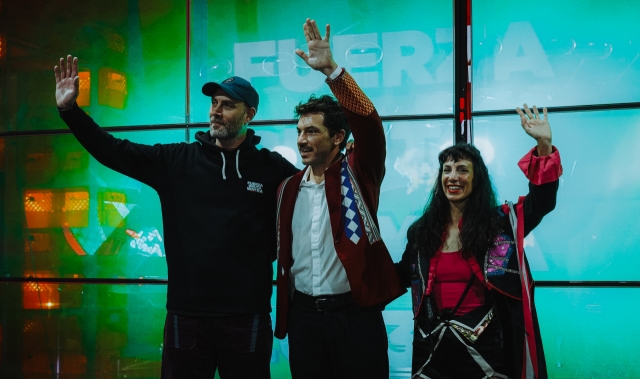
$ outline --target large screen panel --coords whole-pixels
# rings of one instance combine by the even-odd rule
[[[0,344],[5,348],[0,351],[0,378],[15,378],[54,377],[67,378],[160,378],[160,371],[163,346],[163,331],[166,313],[166,285],[156,284],[95,284],[26,282],[22,283],[0,283]],[[289,353],[288,340],[274,339],[271,361],[271,374],[274,379],[291,378],[288,361]],[[275,310],[275,289],[270,303]],[[275,316],[272,312],[272,324]]]
[[[0,363],[0,376],[4,378],[122,378],[126,377],[145,378],[159,378],[162,349],[162,340],[165,315],[166,285],[127,285],[48,283],[26,282],[22,283],[4,283],[0,285],[0,306],[2,310],[2,359]]]
[[[640,334],[640,326],[632,315],[640,311],[640,289],[636,288],[536,288],[535,297],[549,378],[560,379],[589,378],[633,378],[640,377],[640,365],[636,357],[637,338]]]
[[[66,128],[57,115],[54,95],[55,91],[54,66],[59,64],[59,58],[71,54],[79,57],[80,96],[77,103],[90,113],[102,126],[115,126],[183,123],[185,119],[186,77],[186,7],[184,1],[177,0],[149,1],[100,0],[90,2],[77,0],[57,0],[44,2],[4,1],[0,9],[0,120],[0,132]]]
[[[557,206],[525,240],[525,246],[534,277],[543,280],[640,280],[640,275],[634,267],[639,264],[640,232],[636,216],[640,211],[640,153],[636,146],[640,136],[640,111],[605,111],[601,112],[553,113],[549,115],[554,143],[558,148],[563,161],[564,173],[560,180]],[[515,163],[535,145],[535,141],[525,134],[514,111],[514,116],[478,117],[474,119],[474,142],[481,151],[492,175],[501,200],[517,201],[518,196],[527,194],[527,180]]]
[[[400,260],[406,244],[406,234],[409,227],[423,212],[439,170],[438,157],[439,152],[453,143],[453,120],[426,120],[421,121],[385,122],[387,150],[385,179],[382,184],[378,214],[381,234],[394,261]]]
[[[582,104],[637,102],[640,97],[640,28],[632,27],[637,23],[635,15],[640,14],[640,2],[623,0],[601,1],[597,0],[577,1],[562,1],[544,0],[524,9],[521,4],[506,0],[496,1],[481,0],[473,2],[472,17],[474,110],[510,109],[526,101],[551,106],[566,106]]]
[[[2,193],[1,206],[4,211],[0,232],[3,242],[0,252],[0,276],[89,277],[112,278],[116,277],[145,278],[165,278],[167,274],[164,253],[162,218],[158,196],[153,189],[135,180],[112,171],[96,161],[84,150],[72,135],[4,138],[4,174],[0,176]],[[113,133],[117,137],[148,144],[183,142],[185,135],[183,130]]]
[[[312,70],[293,52],[297,48],[307,49],[301,26],[307,17],[316,19],[324,33],[324,24],[331,24],[332,46],[336,62],[347,68],[376,105],[381,115],[452,113],[453,62],[452,57],[452,2],[448,0],[422,1],[412,0],[399,7],[396,3],[378,0],[329,1],[316,3],[311,8],[307,2],[282,0],[246,2],[223,2],[215,0],[193,0],[192,4],[191,85],[191,113],[193,121],[207,121],[208,100],[201,93],[202,84],[209,81],[220,81],[233,75],[241,76],[253,83],[261,97],[257,119],[292,119],[293,106],[313,93],[322,94],[330,92],[322,75]]]

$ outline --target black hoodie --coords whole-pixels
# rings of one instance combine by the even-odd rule
[[[272,262],[275,258],[276,218],[276,193],[279,182],[299,171],[278,153],[255,148],[261,139],[249,128],[245,140],[236,150],[230,151],[219,148],[209,133],[197,132],[195,143],[158,144],[150,146],[115,138],[103,130],[83,111],[76,105],[72,109],[60,112],[61,117],[81,144],[97,161],[114,170],[144,183],[156,190],[161,202],[168,276],[167,309],[171,312],[196,315],[216,315],[230,313],[255,313],[270,312],[270,301],[272,290]]]

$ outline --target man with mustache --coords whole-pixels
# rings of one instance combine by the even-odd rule
[[[76,103],[79,92],[78,59],[69,56],[55,67],[57,105],[62,118],[82,145],[97,161],[114,170],[149,185],[158,192],[162,208],[165,247],[168,270],[167,308],[162,361],[162,378],[213,378],[217,369],[222,379],[270,378],[270,363],[273,336],[270,317],[273,270],[272,262],[275,257],[275,196],[280,182],[299,170],[277,153],[255,148],[261,139],[246,125],[255,117],[260,97],[250,83],[239,77],[231,77],[219,83],[210,82],[203,86],[202,92],[211,99],[209,132],[198,132],[194,143],[144,145],[116,138],[100,128]]]
[[[335,378],[389,378],[389,371],[387,334],[382,316],[382,306],[406,291],[401,286],[389,253],[379,234],[377,216],[380,188],[385,172],[385,137],[382,123],[373,105],[349,74],[333,60],[329,42],[330,27],[326,26],[326,36],[322,38],[315,21],[307,19],[303,27],[309,51],[308,55],[298,49],[297,54],[313,69],[327,75],[326,81],[337,100],[329,96],[311,97],[307,103],[298,105],[295,111],[298,116],[298,147],[306,169],[282,182],[278,197],[278,250],[276,338],[289,337],[291,374],[294,379]],[[355,148],[345,156],[341,153],[352,130],[355,138]]]

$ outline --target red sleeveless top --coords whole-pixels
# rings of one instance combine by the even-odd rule
[[[434,286],[433,291],[438,310],[448,308],[453,309],[457,304],[473,273],[468,262],[463,257],[460,251],[442,253],[439,250],[435,270]],[[476,278],[460,306],[455,315],[460,316],[484,304],[485,298],[485,286]]]

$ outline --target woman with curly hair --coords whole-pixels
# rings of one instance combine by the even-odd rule
[[[415,324],[414,329],[412,378],[548,378],[533,298],[533,283],[523,249],[523,240],[555,206],[559,180],[562,170],[559,153],[551,143],[552,137],[546,107],[541,118],[537,108],[529,109],[525,103],[523,111],[517,108],[524,131],[538,142],[518,163],[529,180],[529,194],[513,204],[498,205],[488,170],[478,150],[470,144],[458,144],[439,152],[440,170],[423,215],[408,229],[407,247],[397,267],[404,285],[411,288]]]

